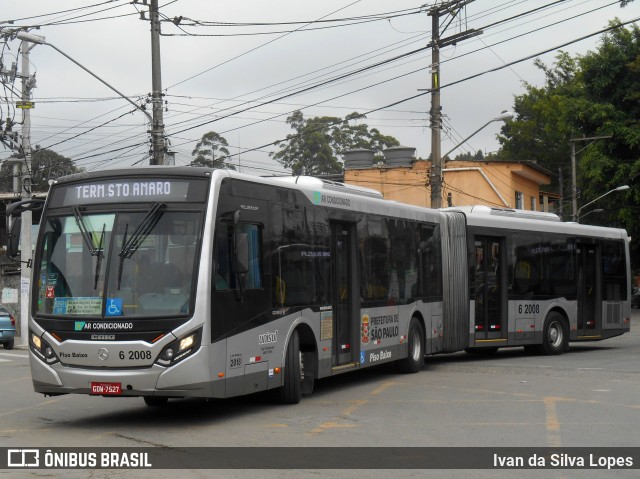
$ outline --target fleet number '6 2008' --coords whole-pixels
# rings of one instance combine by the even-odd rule
[[[518,307],[518,313],[521,314],[538,314],[540,311],[540,306],[537,304],[520,304]]]
[[[128,351],[128,355],[123,351],[119,351],[119,358],[122,360],[128,359],[129,360],[148,360],[152,358],[151,351],[145,350],[139,351]]]

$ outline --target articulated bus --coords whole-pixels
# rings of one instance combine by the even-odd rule
[[[463,351],[488,353],[503,347],[522,347],[549,355],[567,351],[570,341],[602,340],[630,331],[630,270],[628,237],[624,230],[562,223],[555,215],[481,207],[434,210],[387,201],[373,190],[308,177],[260,178],[229,171],[190,167],[152,167],[77,174],[59,179],[52,184],[43,209],[33,263],[29,325],[30,364],[35,391],[46,395],[75,394],[143,397],[148,405],[163,405],[170,397],[226,398],[270,390],[284,403],[299,403],[302,394],[311,394],[315,380],[392,361],[404,372],[421,371],[426,355]],[[9,217],[32,205],[16,203],[7,210]]]

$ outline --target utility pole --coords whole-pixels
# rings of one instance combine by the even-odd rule
[[[25,40],[21,41],[21,52],[22,66],[21,70],[22,90],[22,100],[20,104],[22,111],[22,141],[21,147],[24,158],[22,165],[21,186],[21,200],[31,199],[31,155],[30,132],[31,123],[30,110],[32,106],[31,99],[31,92],[35,85],[35,78],[30,77],[30,65],[29,56],[30,50],[36,46]],[[21,236],[20,243],[21,254],[20,305],[20,319],[17,332],[20,339],[19,344],[24,346],[28,345],[28,320],[30,313],[30,304],[29,297],[31,279],[32,237],[31,239],[32,213],[29,209],[21,213]]]
[[[576,138],[570,139],[571,153],[571,160],[572,196],[572,221],[577,222],[578,220],[578,213],[577,200],[578,196],[577,191],[577,175],[575,142],[582,141],[587,141],[591,142],[577,152],[579,153],[585,149],[596,140],[612,138],[611,134],[606,136],[588,137]]]
[[[441,133],[441,123],[442,117],[441,113],[439,79],[440,67],[439,52],[440,48],[439,41],[439,10],[433,10],[428,14],[432,16],[432,40],[431,44],[432,50],[431,81],[431,108],[430,112],[431,134],[431,168],[430,172],[431,208],[440,208],[442,205],[442,195],[441,191],[442,183]]]
[[[430,44],[432,51],[431,78],[431,104],[430,117],[431,139],[431,169],[430,174],[431,208],[442,208],[442,169],[441,144],[441,125],[442,119],[440,97],[440,49],[477,35],[482,34],[481,30],[470,29],[464,32],[441,38],[441,34],[445,32],[448,27],[463,7],[475,0],[452,0],[445,3],[433,6],[427,14],[432,17],[432,38]],[[444,13],[452,16],[440,32],[440,19]]]
[[[561,221],[565,220],[564,219],[564,215],[563,211],[564,205],[564,198],[563,175],[563,171],[562,167],[558,167],[559,185],[559,197],[560,195],[558,213]]]
[[[158,0],[151,0],[150,5],[151,40],[152,74],[152,94],[153,116],[152,129],[151,133],[153,146],[153,156],[151,162],[152,165],[165,165],[165,147],[164,132],[161,74],[160,39],[160,26],[158,4]]]

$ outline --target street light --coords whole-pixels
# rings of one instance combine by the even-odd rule
[[[21,40],[41,45],[47,45],[54,49],[91,75],[134,106],[137,109],[143,112],[152,125],[153,147],[154,153],[153,157],[156,164],[163,164],[163,147],[162,132],[156,131],[155,124],[151,115],[141,106],[132,101],[131,99],[84,66],[51,43],[46,42],[44,37],[24,32],[17,32],[16,37]]]
[[[459,147],[465,143],[471,138],[487,126],[493,122],[498,121],[506,121],[510,120],[514,118],[514,114],[506,111],[501,113],[501,114],[490,120],[475,131],[470,135],[463,140],[442,156],[442,158],[447,156]]]
[[[590,211],[579,217],[578,218],[578,222],[582,219],[590,214],[595,213],[600,213],[604,212],[604,209],[600,208],[598,208]]]
[[[622,185],[607,192],[586,204],[579,208],[575,217],[574,216],[574,221],[578,222],[580,217],[580,214],[581,210],[597,201],[611,193],[621,191],[628,190],[630,187],[627,185]]]

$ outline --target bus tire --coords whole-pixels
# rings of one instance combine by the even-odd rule
[[[302,395],[302,376],[300,356],[299,338],[298,331],[295,330],[290,339],[287,349],[284,366],[284,373],[283,385],[279,391],[279,401],[284,404],[296,404],[300,402]]]
[[[397,362],[398,370],[403,373],[416,373],[420,371],[424,368],[425,362],[424,356],[425,354],[425,344],[424,346],[425,337],[423,328],[419,320],[414,315],[410,322],[408,334],[408,356]]]
[[[540,346],[540,351],[545,354],[550,355],[558,355],[566,350],[568,343],[568,333],[565,324],[564,317],[558,312],[552,311],[544,321],[542,344]]]
[[[315,377],[315,358],[316,352],[313,350],[300,353],[301,362],[302,390],[302,395],[311,395],[314,389]]]
[[[147,406],[152,407],[158,407],[165,406],[168,402],[168,397],[156,396],[143,396],[144,401]]]

